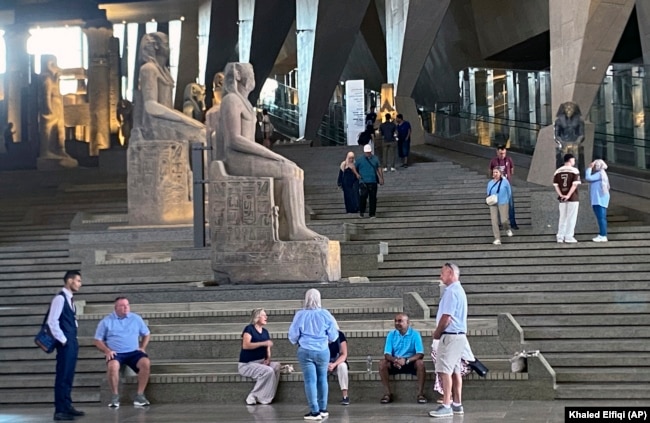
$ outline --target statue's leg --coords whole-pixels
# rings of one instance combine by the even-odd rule
[[[303,180],[304,178],[302,169],[293,164],[283,164],[283,178],[279,182],[280,187],[281,209],[284,209],[288,231],[288,239],[294,241],[316,240],[325,238],[307,227],[305,220]]]

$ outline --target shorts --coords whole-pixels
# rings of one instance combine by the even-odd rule
[[[435,367],[437,373],[451,374],[454,373],[461,373],[461,358],[467,344],[467,339],[465,334],[460,335],[443,334],[438,345],[437,356]]]
[[[415,367],[414,362],[408,362],[410,363],[406,364],[400,368],[399,369],[392,364],[394,363],[389,363],[389,366],[388,371],[390,375],[401,374],[406,374],[417,375],[417,370]]]
[[[124,353],[115,353],[113,360],[118,361],[122,365],[126,365],[132,369],[136,374],[140,370],[137,368],[137,364],[140,359],[148,357],[148,355],[140,350],[130,352]]]

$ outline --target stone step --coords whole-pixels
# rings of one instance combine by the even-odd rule
[[[527,342],[534,342],[541,340],[553,339],[557,341],[563,340],[592,339],[601,337],[611,339],[647,338],[650,337],[650,326],[626,326],[602,326],[597,329],[593,329],[578,326],[557,328],[555,327],[545,327],[541,328],[535,327],[526,327],[524,331]]]
[[[449,255],[453,254],[454,262],[460,262],[464,260],[491,259],[512,259],[512,263],[519,264],[522,258],[531,259],[539,257],[555,257],[562,256],[565,250],[545,243],[533,242],[536,237],[525,235],[521,236],[521,230],[512,238],[521,241],[517,244],[504,244],[498,249],[487,249],[483,246],[478,245],[474,248],[465,248],[461,251],[456,251],[452,248],[445,250],[443,246],[420,247],[416,246],[403,247],[395,246],[390,242],[388,246],[389,254],[385,255],[385,261],[413,260],[413,253],[418,252],[418,259],[444,261],[448,259]],[[593,248],[572,250],[572,257],[602,257],[612,256],[613,247],[620,256],[636,255],[650,255],[650,243],[634,242],[635,246],[628,244],[632,242],[617,242],[618,246],[612,241],[607,243],[594,244]],[[524,239],[529,242],[524,243]]]
[[[563,315],[569,315],[573,313],[585,315],[592,315],[596,318],[613,314],[619,315],[621,314],[630,313],[631,320],[634,315],[631,311],[635,307],[645,312],[645,303],[609,304],[604,304],[578,304],[577,305],[565,304],[554,305],[551,307],[543,304],[539,305],[519,305],[515,304],[503,305],[475,305],[469,308],[469,316],[480,317],[494,316],[498,312],[507,312],[512,314],[516,318],[520,315],[536,316]]]
[[[650,314],[638,313],[632,314],[608,314],[601,317],[596,317],[593,315],[565,315],[535,316],[517,315],[517,322],[528,331],[533,328],[542,327],[570,327],[579,326],[587,330],[591,327],[596,328],[627,325],[632,326],[650,326]]]
[[[52,404],[55,399],[52,386],[41,388],[29,388],[25,389],[13,387],[6,389],[0,389],[0,404]],[[76,404],[87,403],[97,403],[100,399],[100,391],[98,387],[93,386],[91,387],[75,387],[72,391],[72,402]]]
[[[565,367],[556,369],[556,379],[558,383],[582,383],[586,382],[592,384],[601,383],[605,384],[618,383],[646,383],[650,382],[650,367],[642,367],[637,365],[630,367],[613,367],[601,366],[593,368],[577,367]]]
[[[556,392],[556,400],[600,400],[604,399],[611,400],[646,400],[650,399],[650,392],[647,388],[647,384],[621,383],[602,384],[602,383],[591,384],[581,383],[563,383],[557,385]]]
[[[606,367],[617,368],[622,367],[637,368],[635,367],[644,368],[650,367],[650,355],[646,354],[641,355],[633,352],[620,352],[612,353],[606,352],[598,353],[592,352],[587,355],[580,352],[554,353],[545,352],[544,356],[556,371],[568,367],[582,367],[586,366],[595,368],[600,367]]]

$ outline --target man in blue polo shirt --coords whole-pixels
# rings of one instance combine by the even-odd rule
[[[461,358],[468,344],[466,336],[467,330],[467,315],[468,307],[466,294],[459,280],[460,271],[457,265],[450,263],[446,263],[442,266],[440,279],[446,287],[439,303],[436,320],[437,325],[432,338],[440,340],[437,352],[437,358],[435,368],[443,387],[443,403],[435,410],[428,413],[432,417],[449,417],[455,414],[461,415],[464,413],[462,402]]]
[[[115,301],[114,312],[110,314],[100,321],[95,334],[94,341],[95,346],[105,354],[107,365],[107,377],[112,396],[109,407],[117,409],[120,405],[120,398],[118,390],[120,365],[125,364],[138,374],[138,390],[133,402],[135,406],[147,406],[151,404],[143,394],[148,382],[150,373],[150,361],[145,351],[149,342],[150,332],[143,320],[138,314],[130,313],[130,307],[128,299],[124,297],[118,297]]]
[[[393,401],[389,383],[389,375],[403,373],[417,375],[418,383],[417,403],[426,403],[427,399],[424,394],[424,388],[426,376],[426,371],[423,359],[424,355],[424,351],[422,339],[420,333],[416,330],[410,327],[409,316],[405,313],[398,313],[395,317],[394,321],[395,329],[390,332],[387,336],[384,351],[384,357],[379,364],[379,371],[382,384],[384,388],[384,394],[380,401],[383,405]]]

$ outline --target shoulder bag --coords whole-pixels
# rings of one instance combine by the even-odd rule
[[[487,196],[485,201],[488,206],[490,206],[497,205],[498,201],[498,194],[500,191],[500,187],[502,182],[502,178],[498,184],[497,191],[496,194],[491,194]],[[490,194],[494,188],[496,184],[495,183],[490,190]]]
[[[57,343],[59,342],[52,334],[48,324],[47,325],[47,320],[49,316],[50,309],[49,308],[44,318],[43,322],[39,331],[34,339],[35,344],[45,352],[49,354],[53,352],[56,347]],[[63,293],[59,293],[59,295],[64,295]],[[65,295],[64,298],[65,301]]]
[[[485,377],[489,370],[482,362],[481,363],[477,357],[474,362],[468,362],[468,366],[480,376]]]

